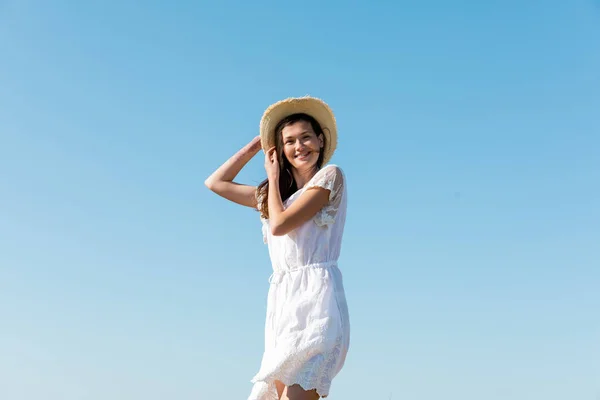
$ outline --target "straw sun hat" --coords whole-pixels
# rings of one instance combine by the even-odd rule
[[[337,146],[337,128],[334,114],[328,105],[320,99],[308,96],[303,97],[289,98],[277,102],[268,107],[261,118],[260,127],[261,146],[265,152],[276,144],[275,129],[278,123],[283,119],[293,114],[300,113],[304,113],[309,115],[316,119],[321,126],[325,137],[325,146],[323,150],[323,165],[326,165],[331,158]]]

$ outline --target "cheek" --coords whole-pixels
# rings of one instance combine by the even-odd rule
[[[295,150],[289,146],[285,146],[283,150],[284,155],[290,160],[292,159],[295,152]]]
[[[311,148],[316,151],[320,151],[321,145],[319,139],[314,139],[316,140],[311,141]]]

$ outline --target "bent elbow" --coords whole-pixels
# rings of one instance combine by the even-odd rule
[[[213,180],[209,177],[204,182],[204,184],[209,190],[214,191],[214,184]]]

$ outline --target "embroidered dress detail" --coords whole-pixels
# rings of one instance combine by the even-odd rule
[[[249,400],[277,400],[275,381],[280,381],[289,386],[298,384],[305,390],[315,389],[321,397],[327,397],[334,377],[338,374],[344,364],[349,347],[350,333],[350,324],[341,271],[338,266],[346,214],[347,199],[345,178],[341,169],[335,165],[328,165],[317,172],[309,182],[284,202],[285,209],[306,191],[316,187],[324,188],[329,191],[329,201],[313,218],[284,236],[273,236],[270,232],[268,219],[261,218],[263,239],[268,246],[273,270],[269,283],[265,329],[265,347],[259,371],[252,379],[253,385]],[[259,207],[263,199],[257,196]]]

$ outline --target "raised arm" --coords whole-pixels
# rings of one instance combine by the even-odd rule
[[[284,209],[278,184],[279,176],[279,166],[274,148],[268,151],[265,156],[265,167],[269,181],[268,207],[271,233],[275,236],[282,236],[295,229],[313,217],[333,199],[333,203],[340,202],[343,178],[341,171],[337,166],[330,166],[319,171],[311,181],[307,183],[307,190],[302,194],[288,208]],[[336,203],[335,207],[340,205]]]
[[[233,181],[242,168],[261,150],[260,137],[257,136],[222,165],[205,180],[205,186],[218,195],[235,203],[249,207],[256,208],[257,204],[255,193],[256,187],[254,186],[240,184]]]

